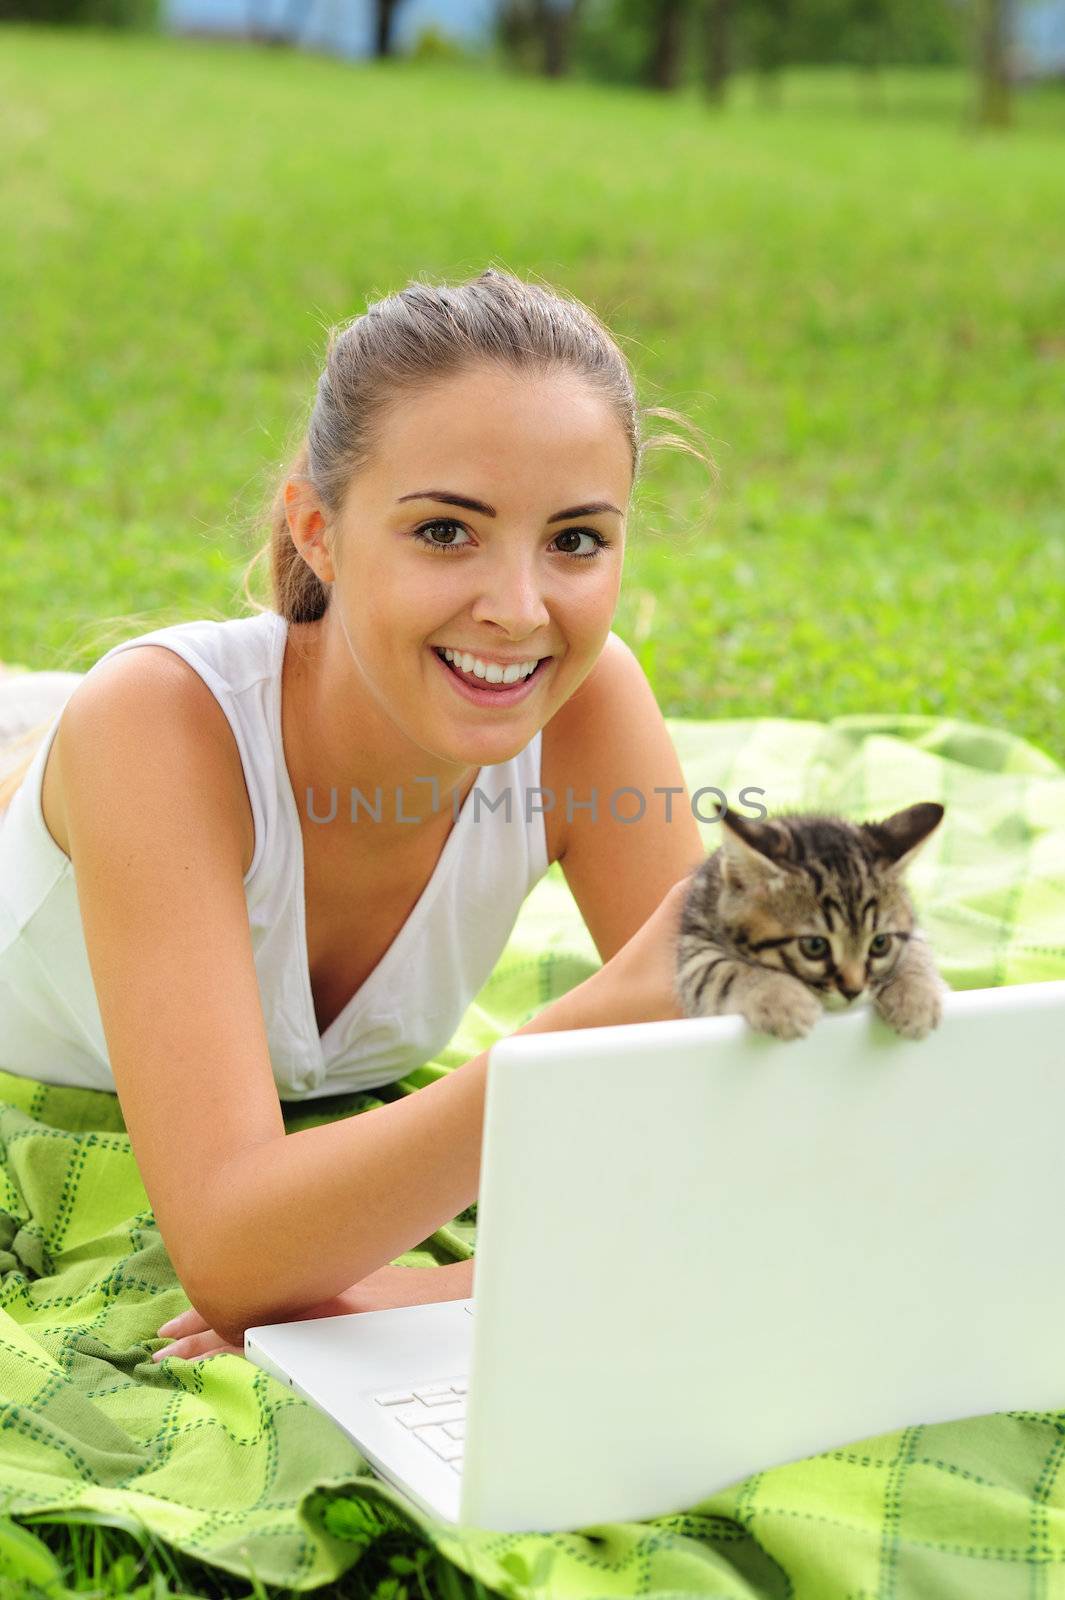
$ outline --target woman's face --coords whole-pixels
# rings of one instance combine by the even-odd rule
[[[354,477],[333,531],[336,566],[319,574],[335,580],[329,614],[344,634],[356,665],[381,709],[419,745],[449,760],[494,763],[518,753],[578,687],[595,664],[608,638],[619,594],[632,472],[628,440],[602,397],[568,373],[533,377],[484,366],[426,387],[401,403],[388,417],[372,463]],[[483,688],[471,699],[436,652],[446,647],[501,666],[545,659],[527,685],[497,697]]]

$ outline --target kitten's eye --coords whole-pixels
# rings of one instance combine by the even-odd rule
[[[874,956],[878,956],[887,953],[891,945],[891,935],[884,933],[879,933],[871,940],[869,948],[869,953]]]
[[[828,954],[829,946],[827,939],[820,936],[807,936],[799,939],[799,947],[802,954],[812,959],[820,959]]]

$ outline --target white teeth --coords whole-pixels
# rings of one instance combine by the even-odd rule
[[[504,669],[495,664],[489,664],[470,654],[459,654],[446,648],[441,652],[446,659],[452,662],[465,673],[472,673],[490,683],[500,683],[511,684],[528,677],[538,664],[538,659],[510,666]]]

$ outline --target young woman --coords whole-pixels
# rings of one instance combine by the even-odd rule
[[[249,1324],[470,1295],[473,1262],[421,1270],[390,1266],[477,1196],[487,1053],[397,1103],[286,1136],[280,1101],[391,1083],[444,1046],[500,955],[528,890],[558,860],[604,965],[519,1031],[525,1033],[681,1016],[672,987],[673,943],[686,878],[705,855],[675,751],[638,660],[611,630],[622,575],[627,513],[643,449],[678,438],[641,439],[641,409],[623,353],[581,303],[494,270],[454,288],[413,283],[333,334],[302,448],[277,488],[269,545],[273,605],[236,620],[179,624],[116,645],[78,682],[25,771],[10,778],[0,828],[0,1064],[11,1072],[116,1091],[155,1218],[193,1309],[160,1330],[184,1336],[164,1353],[189,1357],[241,1348]],[[633,801],[616,790],[637,789],[647,802],[636,822]]]

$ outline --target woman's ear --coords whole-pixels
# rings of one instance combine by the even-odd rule
[[[291,477],[285,483],[283,491],[284,505],[290,533],[297,551],[322,583],[333,583],[336,575],[331,552],[330,525],[324,508],[313,486],[306,479]]]

